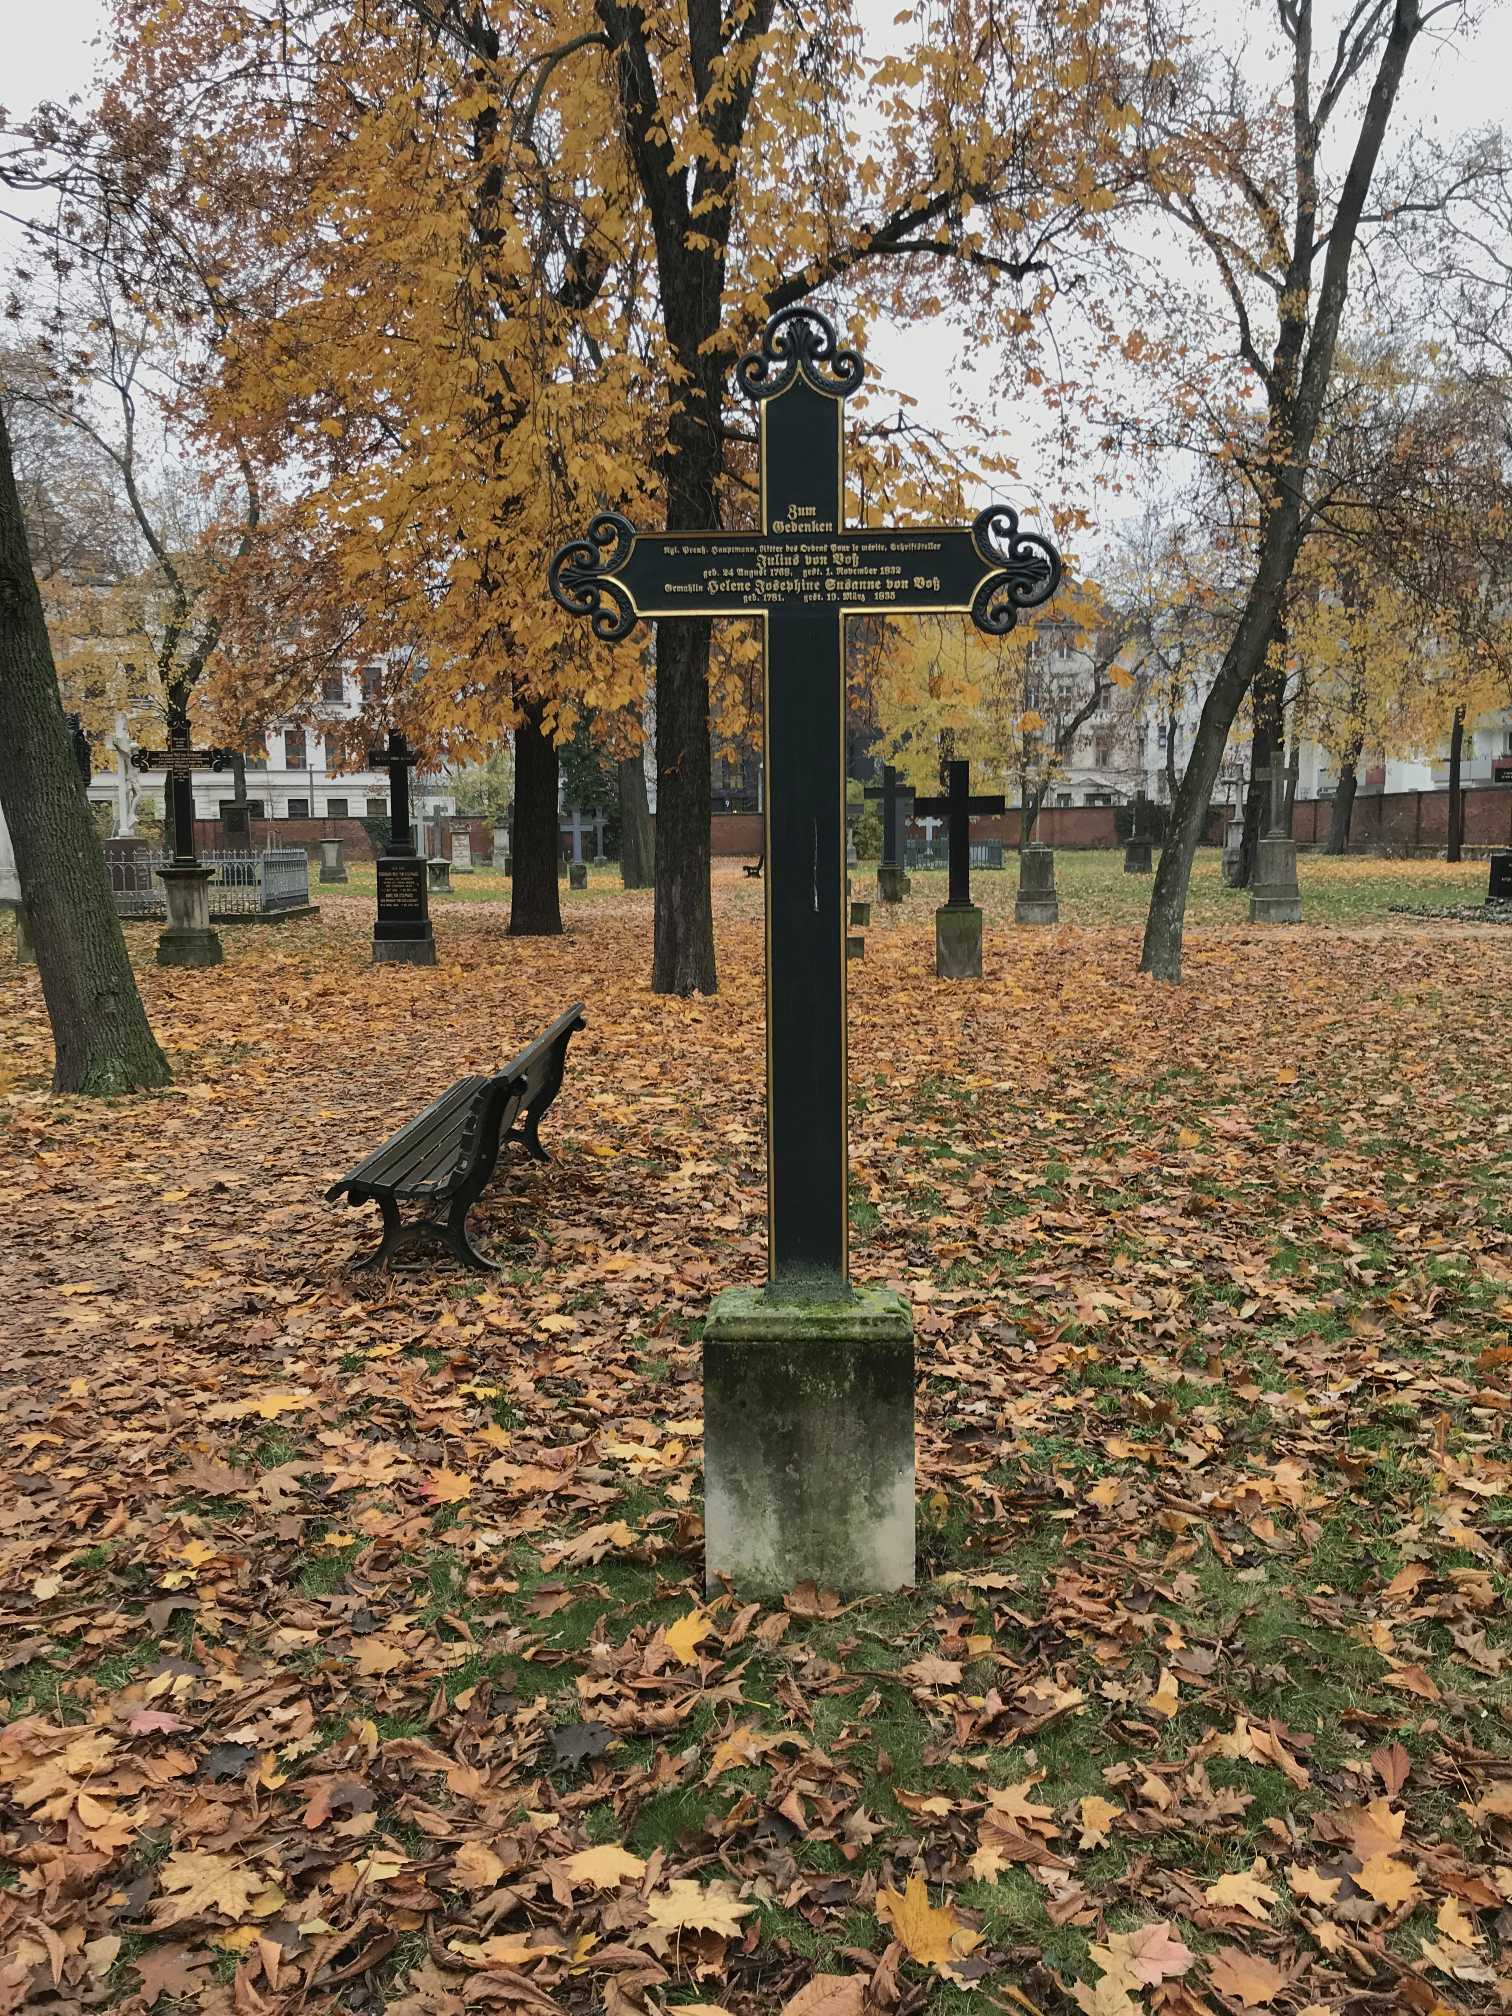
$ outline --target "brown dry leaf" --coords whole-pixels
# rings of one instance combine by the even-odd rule
[[[945,1659],[934,1653],[927,1653],[903,1668],[903,1676],[923,1686],[952,1686],[960,1683],[964,1674],[960,1662]]]
[[[1437,1684],[1420,1664],[1407,1664],[1396,1667],[1384,1676],[1384,1684],[1409,1692],[1431,1702],[1438,1702],[1443,1698]]]
[[[1123,1932],[1110,1933],[1105,1946],[1093,1945],[1090,1950],[1094,1960],[1121,1985],[1131,1989],[1157,1985],[1166,1980],[1178,1978],[1188,1972],[1196,1957],[1175,1932],[1170,1921],[1164,1920]]]
[[[782,2006],[778,2016],[862,2016],[867,1978],[859,1974],[845,1975],[822,1974],[814,1977]]]
[[[1267,1959],[1234,1946],[1228,1946],[1219,1950],[1210,1963],[1212,1984],[1219,1992],[1236,2000],[1246,2008],[1268,2006],[1287,1986],[1289,1977]]]
[[[1169,1668],[1162,1668],[1158,1686],[1148,1698],[1145,1705],[1154,1712],[1167,1719],[1173,1717],[1180,1709],[1179,1689],[1176,1677]]]
[[[1104,1975],[1095,1985],[1079,1981],[1072,1985],[1072,1997],[1086,2016],[1142,2016],[1142,2006],[1131,1999],[1127,1991],[1110,1976]]]
[[[937,1908],[930,1904],[924,1881],[918,1874],[912,1874],[903,1893],[885,1888],[878,1891],[875,1908],[878,1919],[890,1926],[913,1960],[945,1970],[956,1960],[967,1956],[980,1941],[980,1933],[960,1922],[949,1904]]]
[[[452,1881],[460,1888],[467,1890],[482,1890],[496,1887],[505,1873],[506,1864],[496,1853],[481,1842],[470,1840],[462,1844],[453,1861],[451,1873]]]
[[[653,1893],[647,1904],[648,1914],[654,1923],[670,1930],[705,1930],[733,1937],[739,1931],[739,1920],[750,1913],[755,1906],[740,1901],[733,1886],[717,1882],[704,1886],[693,1880],[679,1879],[669,1883],[665,1890]]]

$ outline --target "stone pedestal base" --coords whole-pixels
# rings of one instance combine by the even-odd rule
[[[428,885],[431,890],[449,891],[451,862],[444,858],[433,858],[426,861]]]
[[[1250,922],[1297,923],[1302,921],[1302,908],[1296,869],[1296,847],[1291,839],[1283,835],[1268,835],[1259,839],[1250,898]]]
[[[588,882],[588,874],[587,865],[583,863],[571,863],[569,867],[569,885],[574,890],[586,890]]]
[[[870,924],[872,904],[867,900],[855,899],[850,903],[850,923],[856,927],[864,927]]]
[[[863,936],[858,933],[847,934],[846,943],[846,955],[848,960],[864,959],[864,951],[865,941]]]
[[[1234,888],[1241,886],[1243,821],[1230,821],[1226,826],[1224,844],[1221,857],[1221,871],[1225,887]]]
[[[983,912],[974,905],[954,906],[947,904],[936,910],[936,971],[939,978],[982,978]]]
[[[509,866],[509,837],[507,828],[501,829],[495,828],[492,838],[492,865],[495,870],[507,874]]]
[[[901,867],[884,865],[878,867],[877,876],[878,895],[882,902],[891,904],[900,903],[909,892],[910,884],[908,876]]]
[[[1487,904],[1512,904],[1512,850],[1495,850],[1490,854]]]
[[[372,948],[372,963],[409,963],[433,967],[436,963],[436,951],[433,935],[420,939],[375,939]]]
[[[14,957],[17,966],[34,966],[36,962],[36,953],[25,908],[19,903],[2,906],[12,908],[15,920]]]
[[[1125,874],[1147,874],[1152,872],[1152,842],[1150,836],[1132,835],[1125,845],[1124,870]]]
[[[318,879],[321,884],[336,883],[345,883],[348,879],[342,855],[343,841],[338,837],[320,840],[321,858]]]
[[[1053,851],[1046,846],[1031,843],[1021,848],[1019,856],[1020,872],[1014,919],[1018,924],[1051,925],[1058,923],[1058,902],[1055,885]]]
[[[208,887],[213,871],[205,867],[169,867],[156,871],[164,887],[168,921],[157,942],[156,961],[161,966],[203,968],[222,963],[224,956],[220,939],[210,925]]]
[[[888,1290],[861,1287],[850,1301],[772,1302],[766,1290],[734,1289],[721,1293],[711,1309],[703,1340],[706,1580],[711,1591],[726,1576],[742,1591],[780,1595],[805,1580],[848,1594],[888,1592],[911,1584],[914,1576],[914,1359],[911,1312],[900,1296]]]

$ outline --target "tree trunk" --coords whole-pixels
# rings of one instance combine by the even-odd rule
[[[1338,781],[1331,811],[1330,830],[1324,853],[1333,856],[1347,855],[1358,780],[1357,768],[1363,745],[1363,736],[1355,736],[1351,740],[1341,761]]]
[[[526,706],[515,732],[515,793],[513,818],[511,907],[509,936],[550,936],[562,933],[559,884],[558,754],[554,743],[543,730],[540,705]]]
[[[663,995],[717,992],[710,881],[712,779],[708,713],[709,620],[688,618],[657,625],[656,718],[657,783],[655,921],[652,991]]]
[[[650,816],[643,758],[639,749],[634,755],[620,760],[618,768],[621,836],[621,862],[622,886],[627,889],[653,887],[655,878],[655,831]]]
[[[0,804],[9,830],[55,1046],[54,1091],[110,1096],[168,1083],[172,1075],[147,1021],[110,895],[100,840],[80,782],[61,702],[40,596],[31,567],[4,419],[0,413]]]
[[[1020,848],[1032,842],[1034,831],[1048,791],[1048,778],[1039,782],[1025,797],[1021,792],[1021,805]]]
[[[1462,767],[1465,715],[1463,706],[1457,706],[1453,712],[1450,741],[1448,789],[1449,793],[1446,856],[1447,862],[1456,863],[1462,861],[1464,814]]]
[[[1244,805],[1241,862],[1237,886],[1248,888],[1252,883],[1259,839],[1271,828],[1272,787],[1268,773],[1273,766],[1282,761],[1284,752],[1284,672],[1275,661],[1280,629],[1279,621],[1254,682],[1254,719],[1248,787]]]
[[[1178,717],[1173,695],[1172,704],[1168,713],[1164,763],[1167,786],[1167,803],[1172,805],[1175,801],[1178,785],[1176,754],[1178,727]]]

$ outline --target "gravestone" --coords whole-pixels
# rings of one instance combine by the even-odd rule
[[[587,864],[580,862],[574,862],[569,865],[569,885],[574,890],[586,890],[588,877]]]
[[[1134,800],[1130,834],[1125,846],[1124,869],[1125,874],[1147,874],[1153,872],[1152,851],[1152,837],[1148,829],[1147,804],[1144,792],[1140,790]]]
[[[118,713],[109,746],[116,759],[116,808],[115,813],[116,837],[130,838],[134,835],[140,792],[131,764],[132,745],[124,713]]]
[[[941,819],[933,816],[927,816],[915,821],[922,827],[925,838],[925,850],[932,860],[934,853],[934,836],[945,822]]]
[[[900,903],[909,891],[910,884],[905,869],[904,829],[913,797],[911,787],[900,783],[894,765],[883,765],[881,786],[865,786],[865,798],[880,801],[883,837],[877,881],[880,900],[890,904]]]
[[[982,911],[970,901],[970,824],[973,813],[989,816],[1004,814],[1007,804],[1002,794],[970,794],[968,760],[951,760],[948,766],[949,789],[945,795],[916,799],[914,810],[943,815],[947,824],[949,855],[949,888],[947,902],[936,911],[936,971],[939,978],[982,978]]]
[[[1019,849],[1019,882],[1015,907],[1015,921],[1020,924],[1037,925],[1055,925],[1058,921],[1058,902],[1055,883],[1053,849],[1031,841]]]
[[[1494,851],[1490,854],[1487,904],[1512,904],[1512,849]]]
[[[1297,876],[1296,846],[1285,828],[1286,765],[1274,758],[1267,768],[1256,774],[1270,785],[1271,810],[1269,830],[1258,839],[1251,885],[1249,914],[1251,922],[1292,923],[1302,922],[1302,907]]]
[[[374,924],[372,958],[375,963],[435,964],[434,935],[428,912],[428,883],[425,864],[416,849],[410,809],[410,770],[420,761],[401,731],[390,729],[386,744],[368,751],[367,760],[370,769],[387,768],[390,782],[390,837],[376,864],[377,912]]]
[[[224,954],[219,937],[210,924],[208,886],[214,871],[201,865],[197,856],[194,823],[193,775],[196,767],[221,772],[231,761],[231,752],[217,748],[195,750],[191,745],[186,694],[176,690],[168,700],[169,745],[161,750],[137,749],[130,758],[138,770],[162,769],[166,773],[169,820],[173,851],[169,864],[155,871],[164,887],[167,921],[157,943],[156,958],[159,965],[200,968],[221,964]]]
[[[15,960],[18,965],[35,963],[35,955],[28,927],[15,856],[2,810],[0,810],[0,909],[10,909],[15,915]]]
[[[429,858],[426,862],[428,885],[431,891],[450,892],[450,875],[451,863],[445,857],[437,855]]]
[[[244,801],[228,801],[221,806],[220,815],[223,844],[227,851],[247,852],[251,850],[251,817],[249,804]]]
[[[767,829],[768,1285],[723,1292],[710,1312],[703,1341],[706,1579],[779,1592],[810,1578],[825,1588],[882,1591],[910,1584],[914,1574],[914,1372],[911,1311],[897,1293],[848,1281],[843,624],[848,613],[967,612],[989,635],[1006,635],[1022,610],[1046,601],[1060,580],[1059,556],[1001,504],[967,527],[846,528],[842,401],[861,384],[863,363],[813,307],[781,311],[737,368],[738,383],[757,406],[759,493],[756,531],[640,533],[619,514],[602,514],[551,559],[548,579],[557,602],[609,641],[629,636],[639,619],[736,615],[761,622],[767,703],[764,750]]]
[[[580,810],[574,807],[569,813],[563,815],[560,830],[571,838],[571,851],[570,860],[573,865],[584,865],[583,838],[591,830],[594,836],[594,861],[603,864],[603,835],[606,822],[605,816],[600,810],[586,815]],[[573,887],[585,886],[574,882]]]
[[[474,872],[471,845],[471,821],[465,818],[456,818],[449,822],[451,841],[450,865],[453,872],[467,874]]]
[[[1244,822],[1241,817],[1227,821],[1221,859],[1221,871],[1223,883],[1230,888],[1241,887]]]
[[[492,865],[495,870],[507,874],[509,870],[509,829],[507,824],[495,824],[492,830]]]
[[[345,883],[348,879],[342,853],[344,842],[341,836],[325,836],[320,839],[321,860],[318,878],[320,883]]]

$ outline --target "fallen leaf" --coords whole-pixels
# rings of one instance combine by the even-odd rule
[[[922,1877],[912,1874],[903,1893],[887,1888],[879,1889],[874,1909],[879,1920],[890,1926],[913,1960],[945,1970],[957,1959],[967,1956],[980,1941],[981,1934],[960,1922],[949,1904],[939,1907],[931,1906]]]

